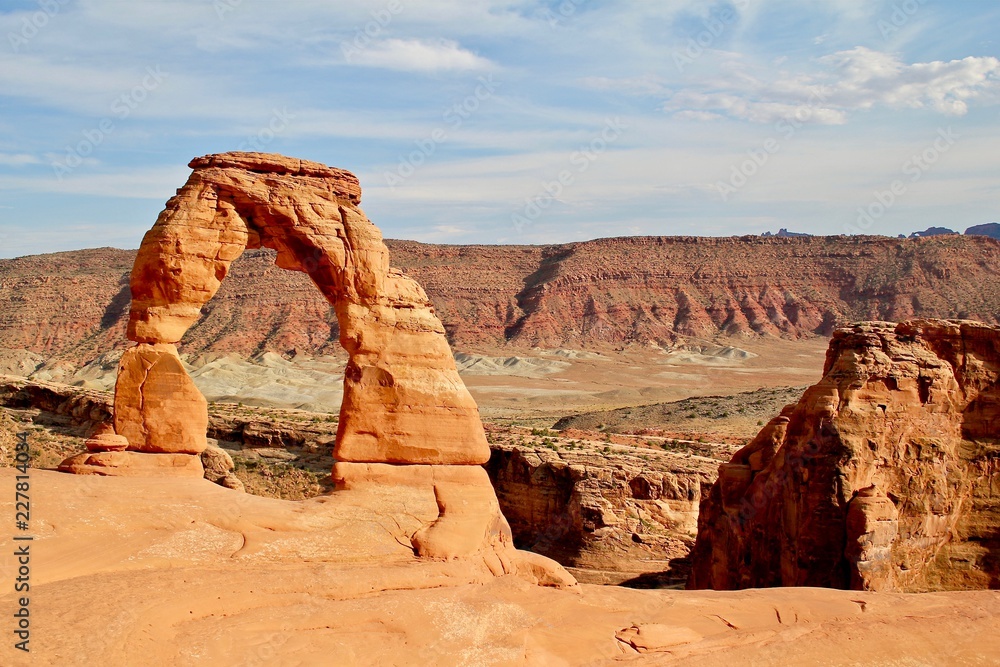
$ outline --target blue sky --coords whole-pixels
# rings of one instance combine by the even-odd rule
[[[136,247],[166,201],[188,176],[187,162],[196,155],[239,149],[284,153],[352,170],[362,180],[364,210],[388,237],[443,243],[550,243],[623,235],[734,235],[786,228],[818,234],[869,233],[893,235],[938,225],[959,229],[999,219],[1000,3],[932,0],[758,0],[633,2],[460,0],[299,1],[237,0],[6,0],[0,7],[0,257],[97,246]]]

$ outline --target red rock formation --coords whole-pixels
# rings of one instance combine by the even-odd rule
[[[725,589],[773,586],[804,586],[907,591],[1000,587],[1000,328],[969,321],[914,320],[896,325],[872,322],[836,331],[826,358],[825,377],[763,429],[759,436],[720,468],[719,479],[702,503],[689,587]]]
[[[127,333],[139,345],[123,354],[115,391],[115,428],[129,440],[129,451],[80,454],[64,462],[60,469],[70,472],[125,475],[148,474],[161,468],[203,475],[201,452],[206,449],[207,404],[184,371],[174,346],[200,317],[202,308],[216,294],[232,263],[247,247],[275,249],[278,267],[307,273],[337,314],[341,343],[349,355],[336,445],[334,477],[340,489],[376,497],[382,487],[418,487],[432,493],[439,515],[410,536],[417,556],[448,559],[478,554],[489,570],[498,575],[516,571],[519,558],[485,470],[489,449],[475,403],[459,377],[444,330],[421,286],[389,265],[388,251],[378,230],[358,207],[361,194],[357,179],[346,171],[278,155],[228,153],[197,158],[190,163],[194,171],[143,239],[131,276],[132,303]],[[546,575],[556,585],[570,584],[573,579],[552,562]],[[538,582],[539,559],[529,559],[524,571]],[[225,477],[226,464],[209,458],[212,475]]]
[[[902,320],[914,317],[959,317],[1000,324],[1000,291],[994,285],[1000,266],[1000,241],[983,237],[956,235],[907,240],[879,237],[743,238],[700,238],[656,237],[606,239],[556,246],[446,246],[386,240],[395,264],[424,287],[453,344],[468,347],[581,346],[667,340],[681,334],[783,335],[828,334],[840,323],[870,319]],[[135,255],[125,251],[101,249],[0,261],[0,346],[27,349],[84,363],[123,341],[129,301],[128,276]],[[183,339],[181,351],[192,355],[205,351],[251,355],[266,351],[327,354],[339,350],[336,313],[304,274],[275,268],[273,250],[250,250],[232,264],[227,279]]]
[[[133,300],[128,329],[129,338],[141,343],[176,343],[200,316],[202,308],[219,288],[232,262],[246,247],[275,249],[279,267],[306,272],[336,311],[340,327],[340,342],[349,354],[336,454],[339,461],[436,464],[483,464],[490,458],[476,405],[458,376],[443,328],[423,290],[415,281],[389,267],[388,253],[379,232],[358,207],[361,187],[349,172],[295,159],[248,153],[229,153],[192,160],[193,175],[169,202],[140,248],[131,279]]]
[[[711,463],[651,449],[618,448],[610,455],[591,445],[557,451],[495,442],[488,470],[502,510],[511,525],[515,545],[552,558],[571,569],[574,576],[584,583],[618,584],[629,581],[637,583],[648,581],[682,583],[688,574],[688,554],[693,543],[701,488],[713,481],[714,467]]]
[[[204,470],[199,457],[188,454],[158,454],[129,451],[108,451],[106,452],[86,452],[75,455],[63,461],[59,466],[60,471],[74,474],[134,477],[171,477],[204,478]]]

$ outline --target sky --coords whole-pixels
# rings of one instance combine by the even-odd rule
[[[958,230],[999,219],[1000,4],[992,0],[757,0],[628,2],[603,0],[354,0],[3,0],[0,4],[0,258],[101,246],[136,248],[168,198],[186,181],[192,157],[231,150],[275,152],[325,163],[355,172],[363,188],[362,208],[387,236],[433,243],[538,244],[632,235],[745,235],[786,228],[811,234],[900,234],[939,225]]]

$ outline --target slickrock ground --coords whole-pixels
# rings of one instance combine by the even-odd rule
[[[496,578],[464,562],[416,562],[403,535],[409,529],[335,496],[297,502],[259,498],[231,491],[204,481],[83,477],[34,470],[30,656],[14,650],[9,640],[0,645],[0,663],[13,666],[168,665],[609,665],[994,665],[1000,655],[1000,595],[991,591],[912,595],[809,589],[781,589],[732,592],[646,591],[583,584],[564,590],[534,586],[512,576]],[[381,507],[395,515],[402,499],[394,495],[363,500],[366,507]],[[0,539],[4,573],[12,568],[12,545],[7,532]],[[415,523],[429,509],[423,499],[410,498]],[[11,488],[13,471],[0,469],[0,487]],[[13,609],[13,593],[0,594],[0,608]],[[12,498],[1,497],[0,516],[12,512]]]
[[[701,505],[690,587],[724,589],[768,586],[825,586],[863,590],[927,591],[1000,587],[1000,328],[969,321],[917,320],[900,323],[868,322],[834,332],[822,379],[772,421],[720,471],[720,477]]]
[[[424,286],[454,345],[461,350],[550,348],[676,342],[678,334],[706,337],[768,333],[794,337],[816,333],[829,335],[838,324],[868,319],[902,320],[913,317],[962,317],[998,324],[1000,293],[995,277],[1000,270],[1000,241],[980,236],[955,235],[902,240],[881,237],[721,238],[648,237],[607,239],[555,246],[445,246],[387,240],[393,263]],[[122,344],[129,300],[128,277],[136,252],[102,248],[0,261],[0,346],[86,362]],[[250,250],[233,264],[229,277],[186,338],[184,352],[236,352],[247,358],[269,350],[282,354],[292,349],[311,355],[336,353],[338,333],[333,312],[305,276],[277,268],[271,250]]]

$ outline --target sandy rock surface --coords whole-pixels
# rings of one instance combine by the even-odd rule
[[[517,576],[494,577],[482,562],[415,560],[407,536],[436,511],[434,499],[417,489],[409,496],[358,490],[299,502],[262,499],[222,488],[207,481],[88,477],[33,470],[32,617],[31,654],[27,657],[3,642],[0,660],[5,665],[490,665],[734,665],[992,665],[1000,655],[1000,595],[991,591],[913,595],[807,589],[756,590],[735,592],[647,591],[585,585],[561,589],[535,585]],[[6,534],[0,541],[6,570],[11,564],[12,543]],[[1,470],[0,485],[11,486],[13,470]],[[14,594],[4,590],[0,605],[11,609]],[[399,522],[397,518],[402,503],[413,518]],[[0,514],[12,512],[12,500],[0,501]]]

